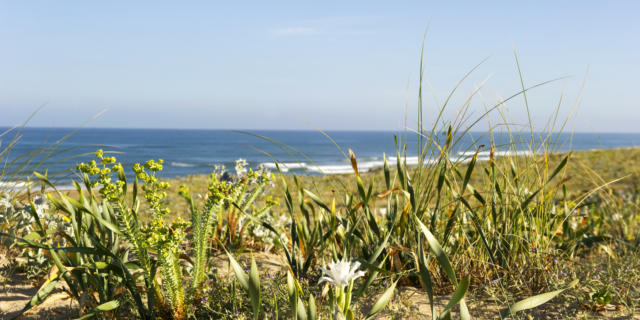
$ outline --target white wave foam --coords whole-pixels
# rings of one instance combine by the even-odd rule
[[[494,151],[494,156],[530,156],[534,154],[530,151],[520,150],[522,151]],[[464,157],[472,157],[475,153],[475,151],[467,151],[465,152],[458,152],[458,155]],[[482,152],[478,152],[478,157],[487,157],[487,159],[490,155],[490,151],[480,151]]]
[[[289,172],[289,170],[296,170],[305,169],[307,166],[307,164],[303,162],[291,162],[287,163],[278,163],[281,172]],[[276,164],[272,162],[265,162],[260,164],[260,166],[262,166],[267,169],[273,170],[276,169]]]
[[[420,162],[420,157],[416,156],[407,156],[406,159],[403,157],[400,159],[402,163],[407,165],[408,166],[417,166]],[[389,165],[391,166],[397,163],[397,157],[389,157],[388,160]],[[433,164],[438,161],[436,159],[425,159],[423,164],[430,165],[428,164]]]
[[[279,163],[280,170],[283,172],[288,172],[291,170],[306,170],[306,171],[324,174],[340,174],[354,172],[350,164],[329,164],[323,165],[313,164],[309,164],[302,162],[294,162],[292,163]],[[374,161],[364,161],[358,164],[359,171],[365,172],[383,166],[383,161],[379,160]],[[275,169],[276,167],[275,163],[262,163],[261,165],[269,169]]]
[[[0,187],[1,189],[5,189],[16,190],[25,189],[33,184],[33,183],[28,182],[16,181],[8,181],[6,182],[0,182]]]
[[[339,174],[352,173],[353,171],[351,164],[308,164],[304,162],[284,162],[278,164],[282,172],[288,172],[292,170],[298,170],[324,174]],[[358,169],[361,173],[384,167],[384,161],[375,157],[365,160],[359,159],[358,164]],[[525,156],[532,155],[530,151],[495,151],[494,156]],[[475,152],[458,152],[458,156],[451,159],[454,162],[467,162],[471,160]],[[420,157],[416,156],[409,156],[405,157],[401,157],[401,161],[408,166],[417,166],[420,162]],[[477,161],[488,161],[491,152],[483,151],[478,153]],[[439,159],[430,158],[423,161],[422,165],[434,165]],[[268,169],[276,169],[276,164],[271,162],[260,163],[264,167]],[[397,159],[396,157],[389,157],[387,160],[390,166],[395,166]]]
[[[349,173],[353,171],[352,167],[349,165],[312,165],[307,167],[307,170],[314,172],[325,174],[340,174]]]
[[[35,182],[13,181],[2,181],[0,184],[0,190],[8,190],[12,192],[26,192],[29,188],[33,191],[37,191],[40,190],[40,184]],[[61,191],[68,190],[75,190],[74,185],[70,184],[64,185],[56,185],[56,189]],[[44,189],[49,190],[53,189],[48,186]]]
[[[193,164],[180,162],[171,162],[170,165],[176,167],[194,167],[197,165]]]

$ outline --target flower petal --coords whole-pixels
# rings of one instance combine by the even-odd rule
[[[319,279],[318,284],[320,284],[324,282],[335,283],[333,279],[332,278],[323,276]]]

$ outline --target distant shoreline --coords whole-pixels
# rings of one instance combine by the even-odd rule
[[[285,163],[280,165],[281,173],[287,175],[312,176],[326,176],[352,174],[353,170],[350,164],[329,166],[335,170],[326,173],[322,173],[315,171],[306,171],[302,170],[292,171],[285,166],[287,165],[299,168],[314,168],[314,164],[306,165],[301,165],[301,163]],[[0,192],[6,191],[19,193],[27,190],[28,185],[27,181],[21,180],[14,181],[0,181]],[[358,161],[359,172],[363,173],[380,171],[383,166],[383,160],[375,160],[373,161]],[[588,153],[604,151],[640,150],[640,146],[633,146],[631,147],[601,148],[596,148],[585,150],[575,150],[570,152],[579,153]],[[495,157],[522,156],[531,156],[532,152],[524,151],[511,152],[505,151],[495,151]],[[191,177],[208,176],[208,173],[192,173],[183,175],[169,176],[158,175],[161,179],[168,180],[181,179]],[[457,156],[453,162],[464,163],[469,161],[474,156],[475,152],[465,152]],[[69,181],[55,186],[58,191],[64,191],[75,190],[74,185]],[[490,151],[480,151],[476,160],[480,162],[489,160]],[[418,166],[418,157],[413,156],[407,158],[406,165],[410,168]],[[39,191],[41,187],[41,183],[36,179],[31,182],[31,191]],[[388,163],[390,167],[395,167],[397,158],[393,157],[388,157]],[[273,172],[276,172],[274,163],[261,163]],[[571,151],[561,151],[552,154],[557,155],[564,155]],[[53,190],[50,186],[46,190]],[[430,164],[436,159],[431,159]],[[214,171],[213,166],[210,171]],[[232,171],[232,168],[227,168]]]

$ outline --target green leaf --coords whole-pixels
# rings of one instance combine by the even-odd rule
[[[381,269],[384,264],[386,260],[386,256],[379,264],[378,266],[372,265],[364,261],[360,261],[363,266],[371,270],[370,274],[365,281],[360,287],[358,291],[356,292],[355,297],[356,300],[360,298],[365,292],[367,288],[371,285],[378,275],[381,270],[384,273],[389,273],[388,271]]]
[[[428,243],[431,251],[436,257],[441,266],[442,266],[450,279],[455,286],[458,287],[458,281],[454,271],[449,260],[444,251],[439,243],[433,235],[428,229],[420,220],[417,216],[415,219],[418,225],[422,232],[425,236]],[[460,302],[460,312],[462,320],[466,320],[470,318],[469,311],[463,298]]]
[[[401,161],[400,153],[400,149],[398,145],[397,135],[394,135],[394,139],[396,146],[396,162],[398,178],[399,178],[401,187],[405,187],[406,183],[405,184],[406,176],[406,171],[405,171]]]
[[[31,232],[23,237],[22,239],[32,241],[40,239],[42,236],[37,232]]]
[[[471,184],[467,184],[467,188],[472,195],[480,202],[483,206],[486,205],[486,201],[485,200],[482,196]]]
[[[318,318],[317,313],[317,309],[314,296],[312,295],[314,294],[310,294],[309,297],[308,304],[307,308],[308,320],[317,320]]]
[[[561,162],[550,176],[547,181],[547,183],[551,181],[566,165],[567,164],[569,159],[572,154],[571,152],[565,156]]]
[[[297,292],[295,282],[296,281],[293,276],[291,271],[287,272],[287,287],[290,304],[293,319],[295,320],[298,319],[298,313],[297,311],[298,307],[298,303]]]
[[[49,248],[45,245],[35,242],[27,240],[23,238],[16,237],[7,233],[1,232],[0,233],[0,237],[4,237],[17,240],[20,244],[29,247],[36,248],[47,249]]]
[[[468,183],[469,182],[474,168],[476,163],[477,157],[479,152],[479,148],[475,153],[470,162],[467,168],[463,182],[460,194],[461,197],[464,193]]]
[[[542,187],[541,187],[538,189],[529,196],[525,201],[521,203],[521,206],[520,206],[522,210],[525,210],[534,198],[542,189]]]
[[[394,223],[387,234],[382,242],[378,246],[374,251],[374,252],[370,257],[368,261],[360,261],[364,266],[370,269],[374,270],[374,271],[356,293],[356,299],[360,298],[364,293],[368,286],[372,283],[378,272],[382,271],[384,272],[387,270],[383,270],[379,267],[375,267],[374,263],[382,252],[387,246],[388,241],[391,235],[395,225]],[[385,258],[380,264],[380,267],[384,262]]]
[[[100,212],[94,212],[94,210],[87,210],[96,220],[100,222],[101,225],[107,228],[113,232],[118,235],[122,235],[122,234],[119,228],[114,224],[106,220],[102,217]]]
[[[79,318],[74,319],[76,320],[82,320],[97,317],[100,312],[104,312],[113,310],[119,307],[119,302],[116,300],[112,300],[110,301],[102,304],[93,309],[91,312],[86,314]]]
[[[450,262],[439,243],[433,235],[423,223],[416,217],[416,221],[419,227],[425,236],[427,241],[429,245],[429,248],[436,257],[440,264],[444,269],[451,281],[457,286],[457,280],[455,274]]]
[[[522,300],[515,303],[508,308],[501,311],[501,316],[506,317],[514,314],[517,312],[525,310],[534,308],[543,304],[549,301],[557,296],[561,293],[570,288],[574,287],[578,283],[577,279],[570,283],[567,287],[557,290],[541,294],[531,297]]]
[[[422,248],[422,242],[419,238],[418,245],[418,249],[417,256],[418,254],[419,271],[422,282],[422,285],[426,292],[429,300],[430,308],[433,320],[435,320],[437,316],[436,314],[433,296],[433,287],[431,279],[427,265],[427,261],[426,257]]]
[[[230,264],[232,268],[233,269],[237,279],[240,284],[245,290],[249,290],[249,276],[245,273],[243,269],[233,256],[227,250],[224,246],[220,243],[221,246],[229,257]]]
[[[258,271],[257,266],[252,255],[251,269],[249,275],[248,288],[249,294],[254,315],[254,319],[258,319],[260,312],[260,302],[261,298],[260,285],[260,280]]]
[[[393,296],[397,282],[396,280],[382,295],[376,302],[368,314],[366,318],[367,319],[369,319],[384,308],[389,302]]]
[[[110,311],[115,309],[119,307],[119,302],[116,300],[112,300],[110,301],[99,305],[93,310],[97,311],[102,312]]]
[[[384,172],[385,182],[387,190],[392,188],[391,187],[390,174],[390,169],[387,160],[386,154],[384,152],[383,155],[383,163],[384,161],[383,170]]]
[[[460,200],[464,205],[464,206],[468,208],[470,213],[472,217],[472,220],[477,232],[479,234],[484,246],[488,253],[492,263],[494,264],[498,263],[495,261],[497,261],[485,235],[481,227],[474,209],[471,206],[465,198],[461,197],[460,196]]]
[[[51,280],[45,282],[31,299],[20,312],[20,313],[11,319],[16,319],[30,309],[44,302],[53,290],[58,282],[60,278],[59,274],[58,276]]]
[[[311,191],[304,189],[304,192],[318,205],[324,209],[328,212],[331,212],[331,209],[323,202],[321,200],[318,196],[311,192]]]
[[[350,309],[348,309],[345,316],[346,316],[346,320],[354,320],[355,318],[353,311]]]
[[[469,286],[469,280],[470,282],[469,276],[465,276],[467,277],[462,278],[458,284],[455,291],[444,310],[443,309],[443,314],[451,311],[453,307],[460,303],[464,298],[468,290]]]
[[[90,264],[89,266],[96,269],[105,269],[111,266],[110,264],[101,261],[97,261],[95,262]]]
[[[297,319],[302,320],[307,320],[307,313],[305,309],[303,301],[299,298],[298,297],[297,306]]]

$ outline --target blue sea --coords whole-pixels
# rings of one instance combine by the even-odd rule
[[[351,167],[345,154],[350,147],[357,157],[359,166],[363,171],[382,166],[383,152],[389,157],[396,157],[395,133],[401,143],[405,134],[385,131],[327,131],[325,135],[318,131],[250,131],[141,129],[65,128],[30,128],[14,129],[1,136],[0,150],[5,150],[17,134],[18,139],[9,152],[4,151],[2,159],[4,168],[19,168],[20,174],[10,176],[4,175],[4,179],[23,180],[33,171],[48,172],[59,180],[68,180],[74,177],[73,169],[77,163],[91,160],[96,149],[102,149],[113,154],[127,169],[137,162],[144,162],[149,159],[164,159],[163,177],[171,177],[210,173],[215,165],[223,165],[232,170],[237,159],[245,159],[253,169],[261,165],[275,169],[274,162],[281,162],[281,171],[299,174],[333,174],[351,172]],[[556,152],[578,150],[632,147],[640,145],[640,134],[616,133],[564,133],[553,136],[550,151]],[[473,132],[460,137],[455,147],[451,152],[451,157],[467,158],[481,145],[485,145],[480,154],[481,158],[488,156],[489,136],[480,132]],[[510,145],[507,133],[494,133],[494,141],[500,154],[519,152],[540,152],[542,134],[534,134],[534,150],[529,149],[530,132],[522,132],[518,139],[523,145]],[[409,165],[417,162],[418,148],[418,135],[408,132],[406,154]],[[443,144],[445,137],[443,133],[435,139]],[[9,129],[0,127],[0,133]]]

